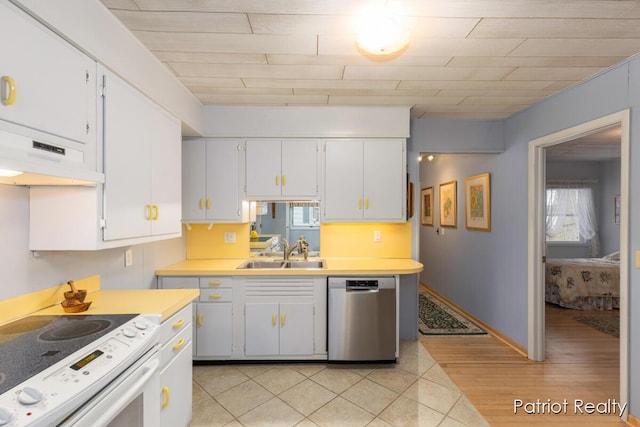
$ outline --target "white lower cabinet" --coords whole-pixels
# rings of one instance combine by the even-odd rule
[[[227,356],[231,356],[232,352],[232,303],[201,303],[197,303],[196,328],[196,342],[195,355],[199,358]]]
[[[314,354],[314,339],[313,330],[314,306],[312,302],[306,303],[247,303],[245,307],[245,352],[247,356],[273,356],[277,355],[300,356],[309,356]]]
[[[189,425],[192,415],[192,305],[190,304],[162,323],[161,332],[161,339],[162,347],[161,352],[160,391],[161,395],[160,422],[160,427],[185,427]]]

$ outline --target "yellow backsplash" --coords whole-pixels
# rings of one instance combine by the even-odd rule
[[[411,258],[412,227],[411,222],[405,223],[358,223],[320,224],[320,249],[322,257],[355,257],[378,258]],[[379,231],[382,236],[379,242],[373,242],[374,231]]]
[[[320,256],[325,257],[406,258],[411,258],[412,227],[410,222],[397,224],[387,223],[356,223],[320,224]],[[248,222],[242,224],[213,224],[209,230],[209,224],[191,224],[191,230],[185,230],[186,240],[186,259],[214,259],[249,258],[249,250],[250,230]],[[224,243],[224,232],[236,232],[236,243]],[[380,242],[373,242],[374,231],[378,231],[382,234]]]
[[[190,224],[191,230],[185,229],[186,243],[186,259],[216,259],[245,258],[249,258],[249,246],[250,234],[249,223],[233,224],[214,224],[209,228],[209,224]],[[224,243],[224,236],[225,232],[235,232],[236,243]]]

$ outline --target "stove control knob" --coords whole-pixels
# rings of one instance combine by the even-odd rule
[[[0,426],[2,426],[8,424],[12,419],[12,415],[7,409],[0,407]]]
[[[141,321],[136,321],[138,322],[134,322],[135,328],[141,330],[146,330],[147,328],[147,324]]]
[[[123,327],[123,333],[126,337],[130,338],[134,338],[137,334],[137,332],[136,330],[129,327],[125,327],[124,329]]]
[[[21,392],[19,393],[18,398],[19,402],[26,405],[30,405],[35,404],[41,401],[43,397],[42,392],[35,388],[27,386],[23,388]]]

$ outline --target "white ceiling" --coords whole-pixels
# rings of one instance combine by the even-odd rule
[[[412,117],[501,119],[640,52],[640,1],[616,0],[385,0],[406,11],[402,18],[410,29],[412,40],[407,51],[398,57],[387,61],[373,61],[360,54],[355,45],[354,19],[365,5],[384,4],[383,0],[100,0],[206,105],[281,105],[304,106],[333,105],[404,105],[412,107]]]
[[[621,126],[618,125],[597,131],[563,143],[548,147],[545,150],[546,160],[573,161],[598,161],[616,159],[620,159],[621,155]]]

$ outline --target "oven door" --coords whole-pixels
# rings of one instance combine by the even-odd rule
[[[135,363],[59,425],[60,426],[88,427],[103,426],[115,427],[126,426],[155,427],[159,426],[160,410],[160,386],[159,373],[160,357],[156,346]]]

